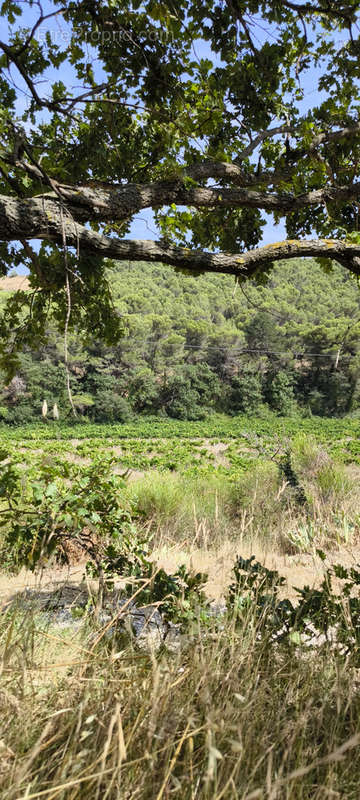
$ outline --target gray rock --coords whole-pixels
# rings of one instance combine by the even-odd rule
[[[104,606],[97,618],[97,623],[103,628],[112,623],[104,633],[108,639],[122,632],[126,632],[133,637],[135,644],[142,649],[158,650],[164,644],[172,650],[176,650],[180,645],[180,626],[168,622],[161,614],[156,604],[140,607],[117,590],[107,596]],[[54,626],[61,629],[69,628],[78,630],[90,616],[94,617],[94,612],[87,589],[69,584],[64,584],[55,590],[47,591],[26,590],[13,598],[2,610],[4,612],[12,607],[18,607],[41,614],[42,619],[46,626]]]

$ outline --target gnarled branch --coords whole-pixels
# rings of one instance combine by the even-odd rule
[[[36,238],[62,244],[65,236],[68,245],[78,248],[82,251],[120,260],[153,262],[157,261],[196,272],[202,271],[232,274],[241,277],[250,277],[259,271],[263,271],[277,260],[305,257],[324,257],[337,261],[354,273],[360,275],[360,245],[339,240],[324,239],[307,241],[287,240],[238,254],[226,253],[210,253],[206,251],[168,245],[164,243],[145,240],[124,240],[103,235],[85,227],[68,214],[62,215],[61,207],[55,199],[44,199],[23,200],[1,197],[0,202],[0,240],[10,240],[17,238],[24,240]]]

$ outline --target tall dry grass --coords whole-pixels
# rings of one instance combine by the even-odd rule
[[[178,797],[182,800],[263,799],[320,800],[326,797],[358,798],[360,766],[360,702],[357,671],[352,664],[324,648],[312,653],[293,648],[283,648],[259,637],[255,621],[250,612],[239,629],[231,619],[185,639],[179,652],[148,653],[135,650],[128,640],[109,640],[85,625],[79,633],[42,627],[34,613],[17,610],[1,620],[1,657],[0,788],[2,800],[34,800],[38,798],[112,800],[140,798],[146,800]]]
[[[159,547],[181,543],[207,548],[222,546],[225,538],[239,545],[250,544],[282,553],[313,552],[316,547],[334,548],[357,541],[360,531],[360,485],[348,476],[343,466],[335,463],[310,437],[297,437],[293,443],[291,453],[291,468],[298,486],[294,486],[276,462],[262,460],[251,470],[240,475],[212,474],[204,477],[188,476],[171,472],[152,472],[128,486],[128,497],[145,525],[152,533],[154,545]]]
[[[218,474],[203,476],[190,476],[169,472],[161,472],[151,471],[138,481],[128,484],[127,496],[146,527],[151,529],[154,544],[160,546],[165,543],[196,542],[197,546],[209,546],[219,544],[223,538],[226,527],[230,536],[232,527],[232,484],[226,475]]]

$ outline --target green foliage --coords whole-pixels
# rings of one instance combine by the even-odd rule
[[[293,389],[293,375],[286,373],[283,369],[275,373],[269,372],[267,383],[265,390],[265,396],[271,408],[277,412],[282,416],[291,416],[294,410],[295,405],[295,401]]]
[[[131,407],[125,398],[119,396],[108,390],[104,390],[102,391],[98,391],[95,397],[94,403],[91,409],[91,417],[97,422],[121,422],[126,423],[131,419],[132,415]]]
[[[75,541],[83,551],[92,557],[99,567],[102,558],[106,558],[107,547],[112,547],[118,543],[121,548],[127,540],[127,531],[131,531],[131,512],[122,506],[122,498],[125,481],[111,472],[111,464],[109,460],[98,463],[95,459],[89,468],[84,470],[74,467],[44,461],[36,476],[23,485],[20,475],[12,466],[8,466],[2,476],[2,495],[7,504],[3,511],[1,522],[5,529],[5,552],[8,547],[15,570],[24,566],[33,569],[46,562],[55,551],[60,551],[66,559],[66,548],[70,542]]]
[[[228,610],[234,611],[236,616],[251,616],[253,623],[258,625],[262,633],[266,631],[276,634],[282,627],[292,607],[289,601],[278,601],[278,591],[286,582],[276,570],[270,570],[256,561],[254,556],[244,560],[240,555],[233,566],[234,581],[229,587],[227,599]]]
[[[105,591],[112,587],[115,578],[136,579],[143,587],[137,597],[141,604],[156,603],[166,618],[184,622],[194,613],[195,604],[203,600],[202,587],[207,579],[206,575],[189,573],[183,565],[173,575],[169,575],[162,569],[156,569],[148,555],[149,544],[139,536],[134,523],[135,508],[127,499],[124,479],[112,473],[112,460],[94,461],[89,469],[67,468],[62,465],[44,464],[36,479],[29,481],[25,487],[19,470],[9,461],[5,450],[0,453],[2,470],[0,480],[0,500],[7,504],[2,510],[1,524],[5,532],[2,548],[2,562],[9,570],[17,571],[24,567],[33,570],[42,568],[53,555],[59,560],[67,560],[69,548],[74,544],[88,557],[87,573],[99,579],[99,603],[103,602]],[[132,579],[123,590],[131,597],[135,590]]]
[[[144,606],[154,603],[166,620],[170,620],[175,623],[180,623],[184,626],[195,620],[201,603],[206,608],[206,599],[203,588],[208,576],[204,573],[189,573],[185,565],[181,565],[174,574],[169,574],[162,568],[154,568],[154,564],[148,562],[139,572],[138,578],[144,582],[144,586],[137,596],[137,602]],[[134,591],[133,584],[128,584],[126,588],[127,594],[131,597]]]
[[[153,372],[148,368],[144,368],[136,371],[129,384],[129,398],[134,409],[137,412],[151,413],[157,410],[159,405],[159,385]]]
[[[189,365],[183,367],[180,372],[164,381],[161,398],[163,408],[169,416],[179,419],[191,420],[202,419],[206,416],[206,412],[210,407],[215,405],[220,393],[220,384],[217,377],[207,364]]]
[[[91,420],[115,421],[127,418],[125,402],[137,413],[170,415],[176,418],[198,419],[214,409],[232,413],[262,413],[266,404],[282,416],[298,412],[320,415],[339,415],[357,410],[360,394],[360,363],[358,354],[360,305],[358,287],[341,268],[333,268],[332,285],[313,263],[304,260],[275,267],[267,286],[247,285],[246,296],[225,276],[184,277],[158,265],[134,264],[129,272],[127,267],[113,264],[107,275],[114,297],[114,304],[126,333],[117,345],[108,346],[96,339],[73,331],[69,338],[69,366],[72,392],[79,412]],[[44,396],[51,407],[56,401],[63,418],[71,412],[66,391],[63,341],[49,319],[47,339],[36,352],[27,350],[20,356],[15,381],[23,382],[21,392],[3,376],[1,404],[10,411],[5,418],[10,424],[38,419]]]
[[[278,595],[286,580],[275,570],[269,570],[252,557],[248,559],[238,557],[233,570],[235,579],[229,588],[227,601],[229,609],[240,619],[249,617],[256,622],[258,635],[267,635],[272,639],[290,644],[300,644],[302,640],[310,647],[319,647],[318,640],[322,635],[326,643],[335,647],[343,654],[351,654],[358,664],[360,656],[360,600],[358,596],[360,581],[360,570],[355,567],[347,568],[339,564],[327,569],[319,590],[306,586],[302,589],[296,589],[300,601],[295,605],[287,598],[279,600]],[[332,583],[334,577],[341,582],[341,591],[334,591]],[[319,551],[319,555],[325,559],[324,554]]]
[[[240,254],[260,243],[267,213],[272,211],[275,223],[284,216],[289,237],[336,237],[356,245],[358,238],[357,206],[350,188],[356,179],[360,145],[358,125],[359,85],[356,2],[304,4],[239,0],[238,4],[179,1],[175,14],[172,1],[110,2],[103,6],[88,0],[65,3],[52,0],[43,19],[38,3],[3,2],[1,8],[8,34],[1,46],[0,71],[1,195],[26,201],[45,195],[48,218],[40,223],[35,214],[22,237],[22,219],[12,232],[5,231],[0,256],[3,275],[22,264],[29,268],[32,294],[9,299],[0,318],[0,364],[11,374],[18,369],[17,351],[44,346],[49,308],[61,332],[69,325],[85,339],[94,333],[111,347],[122,339],[123,320],[115,313],[103,258],[115,238],[127,265],[129,250],[123,245],[133,220],[142,208],[152,208],[165,257],[169,243],[187,248],[178,266],[198,276],[197,250]],[[266,304],[261,303],[257,321],[243,319],[247,339],[274,346],[278,333],[266,319]],[[327,413],[347,411],[350,388],[335,378]],[[165,352],[181,353],[183,332],[168,330],[170,339],[154,349],[151,370]],[[314,412],[322,389],[312,367],[313,386],[302,382],[303,398]],[[335,336],[329,338],[327,350],[343,342],[345,312],[340,304]],[[248,272],[263,282],[271,271],[271,260],[267,258]],[[60,216],[52,212],[61,204],[73,247],[64,246]],[[47,27],[54,14],[64,21],[65,36],[53,36],[58,29]],[[281,328],[289,323],[286,291],[280,304]],[[319,91],[312,107],[304,95],[309,83]],[[39,235],[44,238],[39,252],[31,250],[27,242]],[[356,273],[356,255],[343,260],[348,270]],[[320,192],[319,206],[314,207],[312,192]],[[203,188],[214,194],[200,203]],[[208,366],[221,365],[221,355]],[[195,58],[199,43],[205,51]],[[82,227],[81,243],[75,225]],[[214,174],[205,174],[210,163]]]
[[[238,413],[253,414],[257,412],[263,401],[261,379],[259,374],[248,371],[239,376],[234,377],[231,382],[229,392],[228,406],[230,411],[234,413]]]

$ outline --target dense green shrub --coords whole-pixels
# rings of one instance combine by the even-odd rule
[[[136,412],[153,413],[157,411],[160,400],[159,396],[160,392],[159,382],[153,372],[148,368],[137,370],[130,380],[128,386],[128,396],[132,406]]]
[[[171,376],[164,381],[161,394],[161,402],[163,408],[169,416],[179,419],[190,420],[204,419],[209,409],[215,406],[220,395],[220,383],[218,378],[207,364],[185,365],[177,374]]]
[[[288,372],[282,370],[268,373],[265,388],[265,397],[271,408],[282,416],[291,416],[296,409],[296,403],[294,393],[294,383],[293,376]]]
[[[89,416],[97,422],[122,422],[124,423],[130,421],[132,414],[131,408],[129,402],[124,398],[116,394],[112,391],[103,390],[96,393],[93,406],[89,410]]]
[[[228,406],[231,413],[236,413],[240,412],[248,414],[256,413],[263,401],[262,392],[262,383],[259,373],[254,373],[247,371],[235,377],[231,380],[228,398]]]
[[[229,587],[227,599],[228,608],[234,611],[237,618],[243,620],[250,616],[257,621],[257,635],[287,644],[300,644],[303,639],[309,647],[319,648],[319,635],[342,655],[351,655],[355,662],[359,664],[360,650],[360,600],[358,596],[360,583],[360,575],[359,566],[348,568],[338,564],[327,569],[319,589],[306,587],[295,590],[299,596],[299,602],[295,604],[287,598],[279,600],[279,591],[287,581],[275,570],[270,570],[255,560],[255,556],[245,559],[239,556],[236,560],[233,570],[234,580]],[[341,591],[334,590],[333,584],[334,577],[341,585]],[[318,555],[324,562],[326,555],[319,550]]]

